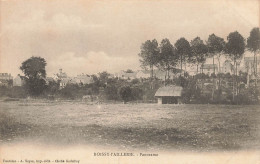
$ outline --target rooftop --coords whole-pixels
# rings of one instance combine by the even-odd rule
[[[244,60],[247,61],[254,61],[254,57],[245,57]],[[260,61],[260,57],[257,57],[257,60]]]
[[[213,67],[218,68],[216,64],[212,65],[214,64],[204,64],[203,69],[212,69],[215,68]]]
[[[171,86],[166,86],[159,88],[155,94],[155,97],[159,97],[170,96],[181,96],[181,95],[183,88],[181,86],[169,85]]]

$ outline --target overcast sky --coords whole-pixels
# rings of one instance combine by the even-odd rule
[[[81,73],[93,74],[104,70],[112,73],[129,68],[135,70],[139,69],[139,59],[138,55],[141,44],[147,40],[156,38],[159,42],[164,38],[169,38],[173,45],[179,37],[184,37],[189,41],[198,36],[205,41],[209,35],[213,33],[225,39],[230,32],[237,31],[247,38],[251,29],[259,26],[259,6],[258,1],[254,0],[233,1],[229,0],[185,0],[174,1],[138,0],[124,0],[120,1],[112,0],[94,0],[90,1],[70,0],[0,0],[1,5],[0,10],[1,15],[0,34],[0,72],[5,72],[10,73],[14,76],[22,72],[18,69],[22,62],[32,56],[40,56],[46,59],[47,63],[47,76],[51,76],[61,68],[71,76],[74,76]]]

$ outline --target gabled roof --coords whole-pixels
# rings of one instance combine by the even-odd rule
[[[225,60],[224,64],[225,63],[231,63],[231,61],[229,60]]]
[[[0,83],[8,83],[8,80],[4,79],[0,79]]]
[[[245,57],[244,60],[247,61],[254,61],[254,57]],[[257,60],[258,61],[260,61],[260,57],[258,55]]]
[[[18,77],[22,80],[26,80],[26,77],[25,76],[21,76],[19,73],[16,78]]]
[[[155,97],[159,97],[172,96],[181,96],[183,88],[180,86],[170,85],[172,86],[166,86],[159,88],[155,94]]]
[[[217,65],[216,64],[212,65],[214,64],[205,64],[204,66],[203,64],[203,69],[213,69],[214,67],[217,68]]]
[[[53,81],[55,80],[51,77],[46,77],[45,80],[48,81]]]
[[[63,79],[59,82],[62,83],[67,83],[71,80],[68,78],[64,78],[66,79]]]
[[[150,75],[151,71],[149,70],[139,70],[138,69],[137,74],[140,73],[146,74]]]
[[[135,77],[136,76],[136,72],[132,72],[134,73],[127,73],[123,74],[125,78],[126,77]]]

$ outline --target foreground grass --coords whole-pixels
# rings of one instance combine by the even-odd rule
[[[82,103],[21,103],[9,102],[7,103],[1,103],[0,114],[0,143],[17,142],[25,141],[25,140],[42,143],[67,145],[74,144],[88,144],[106,146],[114,146],[122,149],[129,149],[164,150],[193,150],[200,151],[223,150],[260,149],[260,123],[260,110],[258,106],[191,105],[168,105],[158,106],[154,104],[129,104],[125,105],[117,104],[89,105]]]

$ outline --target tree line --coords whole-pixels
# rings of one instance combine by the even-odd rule
[[[169,78],[169,71],[173,71],[177,68],[180,68],[182,76],[183,70],[183,64],[186,71],[186,64],[195,64],[197,67],[197,73],[199,65],[203,66],[207,58],[212,58],[212,64],[215,64],[215,57],[217,57],[219,66],[220,66],[220,57],[224,55],[230,58],[234,63],[236,69],[237,67],[237,60],[241,59],[246,49],[254,53],[254,64],[255,62],[254,74],[257,74],[257,66],[256,61],[257,53],[260,49],[260,35],[259,28],[253,28],[250,33],[250,36],[246,39],[237,31],[230,33],[227,37],[227,41],[213,33],[207,38],[206,43],[199,37],[195,38],[189,42],[183,37],[177,40],[173,46],[167,37],[161,41],[159,46],[157,39],[148,40],[141,45],[141,50],[139,54],[140,57],[141,67],[146,69],[150,69],[151,73],[151,79],[153,76],[154,67],[157,67],[158,69],[166,71],[166,77]],[[237,74],[237,70],[234,68],[234,74]]]
[[[246,73],[237,72],[237,63],[242,57],[246,49],[254,53],[254,75],[257,76],[257,54],[260,49],[260,35],[259,28],[253,28],[250,33],[250,36],[246,39],[237,31],[230,33],[227,37],[227,41],[213,34],[209,35],[208,39],[205,44],[198,36],[189,42],[183,37],[178,39],[173,46],[168,39],[163,39],[159,45],[155,38],[153,41],[148,40],[142,44],[140,53],[139,53],[141,65],[144,69],[150,69],[151,73],[149,79],[135,79],[129,80],[112,77],[106,72],[102,72],[97,75],[92,75],[93,83],[83,85],[81,84],[67,84],[64,88],[60,88],[59,81],[50,82],[47,86],[46,81],[46,72],[45,68],[47,64],[44,58],[38,57],[32,57],[24,61],[20,67],[25,76],[26,83],[22,88],[16,87],[9,89],[1,87],[1,96],[18,97],[24,97],[28,96],[37,97],[45,97],[49,95],[54,95],[55,97],[69,99],[79,99],[86,95],[97,95],[108,100],[123,100],[123,102],[140,100],[153,101],[156,90],[168,81],[172,84],[181,85],[185,91],[183,98],[188,103],[195,98],[198,103],[221,102],[216,100],[221,97],[220,79],[225,79],[229,82],[232,78],[233,90],[228,92],[229,100],[232,92],[231,101],[241,99],[241,101],[249,98],[253,95],[257,99],[258,93],[257,84],[257,80],[254,81],[255,88],[250,88],[242,93],[237,93],[241,90],[238,82],[246,82]],[[216,57],[220,66],[220,56],[227,55],[234,63],[235,68],[232,75],[216,74],[209,76],[202,74],[198,74],[194,77],[190,76],[185,72],[187,64],[195,64],[198,70],[199,65],[203,66],[207,57],[211,57],[214,65]],[[217,91],[215,87],[206,89],[212,90],[210,101],[208,95],[202,95],[203,86],[203,82],[207,81],[215,83],[217,77],[219,81],[219,86]],[[153,72],[155,67],[166,72],[164,81],[156,78]],[[180,78],[170,79],[169,72],[180,73]],[[203,81],[201,87],[198,87],[198,82]],[[130,74],[133,70],[127,70]],[[205,102],[200,101],[205,100]]]
[[[226,41],[222,38],[214,34],[209,35],[205,43],[199,36],[190,41],[182,37],[176,41],[174,45],[166,38],[164,40],[163,38],[159,45],[157,39],[148,40],[141,45],[141,49],[139,54],[140,58],[141,67],[145,69],[150,69],[150,74],[151,80],[154,76],[153,72],[155,67],[166,72],[165,77],[165,81],[170,80],[169,71],[176,73],[179,68],[181,77],[186,71],[186,64],[191,64],[197,66],[197,73],[199,72],[198,68],[201,64],[202,71],[207,58],[212,58],[213,69],[215,75],[215,59],[217,57],[219,69],[220,67],[220,60],[221,56],[225,56],[231,59],[233,62],[234,69],[233,70],[233,75],[235,75],[233,79],[233,97],[236,95],[235,90],[237,83],[236,75],[238,75],[237,68],[238,61],[242,59],[243,56],[246,49],[250,51],[254,54],[254,59],[253,70],[255,78],[255,87],[257,87],[257,79],[258,75],[257,68],[257,54],[260,50],[260,33],[259,28],[256,27],[251,30],[248,38],[246,39],[237,31],[232,32],[227,36]],[[184,65],[184,71],[182,70]]]

